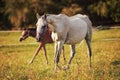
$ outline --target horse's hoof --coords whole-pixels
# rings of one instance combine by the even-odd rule
[[[55,74],[61,71],[57,69],[54,69],[53,74]]]
[[[71,67],[67,66],[63,66],[62,68],[63,70],[67,70]]]
[[[53,73],[54,74],[58,73],[60,71],[58,70],[54,70]]]
[[[45,63],[48,65],[48,62]]]
[[[30,61],[29,65],[32,64]]]
[[[64,59],[64,63],[67,63],[67,61],[68,60]]]
[[[33,63],[33,61],[31,61],[30,60],[29,65]]]

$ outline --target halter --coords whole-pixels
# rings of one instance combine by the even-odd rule
[[[41,35],[44,34],[45,31],[49,30],[48,25],[48,23],[46,19],[46,24],[44,26],[42,30],[44,30],[41,34]]]

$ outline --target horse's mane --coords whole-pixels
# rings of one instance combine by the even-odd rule
[[[36,30],[36,28],[26,28],[29,30]]]
[[[25,28],[22,30],[36,30],[36,28]]]

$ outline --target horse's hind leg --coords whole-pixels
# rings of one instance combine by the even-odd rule
[[[63,69],[65,70],[70,68],[70,65],[75,54],[75,45],[70,45],[71,49],[70,58],[68,62],[67,67],[66,65]]]
[[[89,34],[87,34],[85,38],[88,48],[89,52],[88,51],[89,63],[89,68],[91,68],[91,58],[92,54],[91,47],[91,35]]]
[[[63,45],[62,52],[63,56],[65,63],[66,61],[64,50],[64,46]]]

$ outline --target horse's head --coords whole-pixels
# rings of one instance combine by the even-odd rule
[[[44,33],[46,29],[47,31],[47,24],[48,26],[47,22],[47,18],[46,20],[47,16],[45,15],[44,15],[40,17],[38,13],[37,15],[36,15],[38,20],[36,24],[37,27],[36,32],[36,40],[39,41],[41,40],[41,37]]]
[[[29,32],[28,29],[24,28],[26,29],[23,29],[21,37],[19,39],[20,43],[23,39],[24,40],[29,36]]]

